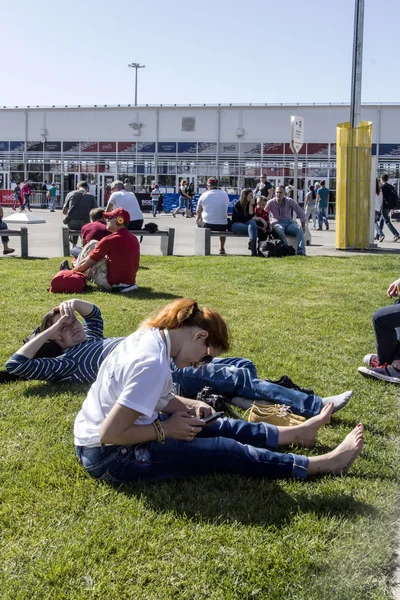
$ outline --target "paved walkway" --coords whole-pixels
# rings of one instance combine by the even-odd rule
[[[45,209],[35,209],[31,213],[46,219],[46,223],[29,225],[28,230],[29,255],[33,257],[61,257],[62,253],[61,246],[61,230],[63,217],[60,210],[53,213]],[[158,215],[155,219],[150,213],[145,213],[145,223],[152,221],[157,223],[159,227],[175,227],[175,241],[174,254],[182,256],[194,255],[194,238],[195,218],[189,219],[178,215],[175,219],[170,215]],[[311,230],[312,238],[311,246],[307,246],[307,254],[311,256],[321,255],[332,256],[348,256],[354,253],[339,251],[335,250],[335,223],[331,221],[329,231],[315,231]],[[226,244],[227,255],[249,255],[246,238],[228,238]],[[145,237],[141,245],[142,254],[160,255],[160,238]],[[387,253],[391,252],[400,253],[400,242],[396,243],[391,242],[392,236],[388,233],[385,241],[375,249],[370,250],[375,253]],[[20,256],[20,238],[10,238],[10,246],[16,249],[15,253],[6,257]],[[212,241],[212,254],[218,254],[219,241],[216,236]],[[5,217],[13,213],[12,209],[4,208]],[[12,227],[19,228],[20,224]]]

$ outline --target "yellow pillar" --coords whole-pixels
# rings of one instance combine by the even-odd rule
[[[336,145],[336,248],[341,250],[360,249],[365,249],[369,247],[371,187],[371,161],[372,123],[368,121],[362,121],[358,127],[351,128],[349,122],[342,123],[337,126]]]

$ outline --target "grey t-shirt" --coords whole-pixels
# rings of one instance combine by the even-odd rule
[[[97,203],[94,196],[81,190],[78,190],[71,192],[67,195],[64,206],[68,209],[67,215],[70,216],[72,221],[81,221],[90,222],[89,214],[92,209],[97,207]]]

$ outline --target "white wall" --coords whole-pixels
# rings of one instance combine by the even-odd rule
[[[216,141],[218,134],[218,108],[214,106],[204,107],[161,107],[106,108],[27,109],[28,119],[28,141],[38,141],[41,136],[41,129],[46,128],[48,132],[48,139],[54,141],[127,141],[131,140],[154,141],[157,136],[157,109],[159,114],[159,141]],[[245,130],[241,141],[257,141],[276,142],[289,141],[290,115],[295,114],[305,117],[305,142],[335,142],[337,124],[349,120],[349,106],[275,106],[257,107],[245,106],[239,107],[220,106],[221,119],[220,128],[221,141],[226,142],[240,141],[235,132],[240,126]],[[21,109],[0,109],[0,141],[14,140],[25,140],[25,111]],[[380,143],[400,143],[400,106],[389,106],[381,105],[380,110]],[[362,118],[373,122],[373,137],[375,142],[378,129],[378,108],[373,106],[363,106],[362,111]],[[181,132],[181,121],[184,116],[196,117],[196,132]],[[143,123],[141,136],[134,136],[130,125],[133,121]]]

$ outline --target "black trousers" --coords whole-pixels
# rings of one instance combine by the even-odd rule
[[[400,359],[400,345],[396,328],[400,328],[400,304],[395,304],[378,309],[373,315],[372,320],[376,338],[377,351],[378,359],[381,364],[385,363],[390,364],[395,360]]]
[[[144,220],[142,219],[138,220],[136,220],[130,221],[130,222],[128,226],[128,230],[138,230],[142,229]]]

